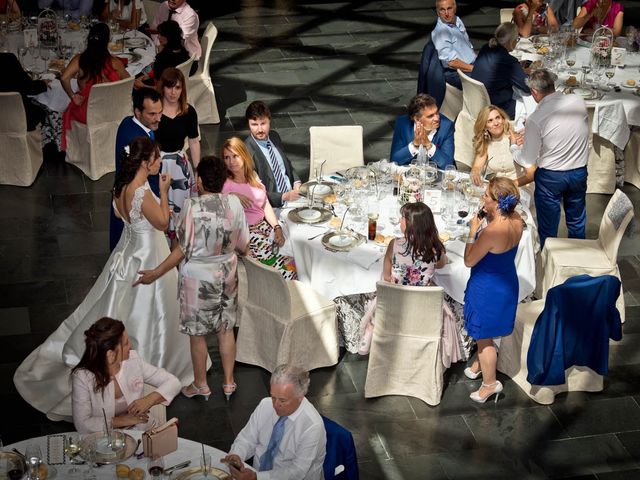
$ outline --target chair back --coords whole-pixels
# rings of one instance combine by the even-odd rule
[[[248,281],[248,295],[247,302],[252,305],[258,306],[277,318],[289,318],[291,309],[291,299],[289,290],[284,279],[276,269],[261,263],[257,260],[247,256],[242,258],[246,269],[246,273]]]
[[[218,31],[215,25],[209,20],[200,41],[202,53],[198,64],[198,68],[194,74],[194,75],[203,75],[207,77],[210,77],[209,67],[211,51],[218,34]]]
[[[487,90],[483,83],[468,76],[465,73],[458,69],[458,73],[463,87],[463,111],[466,111],[474,121],[474,123],[481,109],[491,104]]]
[[[612,266],[616,264],[619,245],[627,227],[634,215],[634,207],[627,195],[620,190],[616,189],[605,210],[600,224],[598,240]]]
[[[446,91],[446,81],[443,68],[436,49],[433,43],[429,40],[424,47],[420,64],[417,91],[418,94],[425,93],[434,97],[439,108],[441,107],[445,99]]]
[[[315,169],[319,169],[322,162],[326,160],[326,163],[323,168],[323,173],[334,172],[340,170],[345,170],[351,167],[364,165],[363,146],[363,127],[359,125],[350,125],[348,126],[313,126],[309,128],[310,138],[310,175],[312,175]]]
[[[185,78],[185,81],[188,77],[189,78],[192,65],[195,59],[195,55],[189,58],[189,59],[182,63],[176,66],[175,68],[181,71]]]
[[[26,115],[21,95],[17,92],[0,92],[0,111],[2,111],[2,115],[0,115],[0,134],[25,134],[27,130]]]
[[[444,99],[440,108],[440,112],[449,119],[454,122],[462,109],[463,101],[463,95],[461,90],[450,84],[445,83],[445,94]]]
[[[87,109],[87,126],[91,127],[99,124],[111,122],[116,122],[114,133],[114,146],[115,144],[115,133],[117,126],[126,116],[130,115],[132,108],[131,94],[133,89],[134,77],[130,77],[118,81],[106,83],[100,83],[93,86],[90,91]]]
[[[513,22],[513,18],[514,8],[501,8],[499,12],[500,22],[501,23]]]
[[[326,433],[326,454],[323,466],[324,476],[325,480],[335,479],[354,480],[359,480],[359,474],[355,444],[351,433],[346,429],[337,423],[322,415],[323,421]]]
[[[162,3],[152,0],[142,0],[143,6],[145,10],[146,15],[148,23],[151,24],[155,18],[157,11]]]

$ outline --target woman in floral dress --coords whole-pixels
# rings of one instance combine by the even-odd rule
[[[216,157],[204,157],[197,167],[199,196],[186,199],[176,226],[178,244],[164,262],[154,269],[142,272],[138,283],[149,284],[180,263],[179,288],[181,332],[189,335],[194,377],[194,382],[182,389],[182,393],[189,398],[200,395],[208,399],[211,392],[206,379],[207,348],[206,335],[213,332],[217,334],[224,375],[223,391],[228,400],[237,388],[233,373],[236,348],[233,330],[236,321],[237,299],[237,253],[246,255],[249,235],[243,208],[237,196],[220,193],[226,179],[227,171],[224,162]]]

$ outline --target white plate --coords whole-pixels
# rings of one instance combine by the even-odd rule
[[[633,86],[629,85],[628,85],[624,82],[623,81],[620,85],[621,87],[629,89],[634,89],[639,87],[640,85],[637,81]]]
[[[318,184],[311,186],[310,189],[313,193],[313,195],[328,195],[331,191],[331,187],[327,185],[321,184]]]
[[[303,209],[305,210],[300,210],[297,212],[300,217],[304,220],[314,220],[320,218],[322,214],[321,213],[320,211],[313,209]]]
[[[350,245],[353,241],[353,237],[349,235],[335,235],[329,239],[329,243],[333,246],[338,247],[346,247]]]
[[[54,73],[45,73],[40,76],[41,81],[42,80],[51,80],[51,81],[55,80],[56,77]]]

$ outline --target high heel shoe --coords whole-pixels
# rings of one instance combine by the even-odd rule
[[[207,402],[211,393],[211,392],[208,386],[198,387],[193,383],[189,386],[181,388],[181,393],[188,398],[192,398],[196,396],[203,396]],[[196,390],[194,393],[186,393],[190,389]]]
[[[237,388],[237,384],[235,382],[231,384],[223,384],[222,389],[223,387],[223,392],[226,397],[226,400],[229,401],[232,394],[233,395],[234,394]]]
[[[499,380],[494,383],[489,385],[482,383],[482,387],[489,388],[494,387],[494,391],[488,395],[484,397],[480,396],[480,390],[470,393],[470,399],[478,403],[485,403],[491,396],[496,395],[495,399],[495,403],[497,403],[500,394],[503,390],[503,385]]]
[[[480,377],[482,373],[481,371],[475,372],[469,367],[468,367],[464,369],[464,375],[468,378],[472,380],[474,380]]]

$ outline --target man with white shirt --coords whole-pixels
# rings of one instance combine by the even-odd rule
[[[190,56],[194,56],[197,62],[200,58],[202,53],[200,43],[198,38],[199,18],[194,9],[184,0],[169,0],[162,3],[158,9],[151,25],[151,31],[155,34],[159,24],[167,20],[173,20],[178,23],[183,33],[184,45]],[[157,35],[154,38],[157,44]]]
[[[266,189],[269,202],[273,208],[281,208],[285,202],[298,199],[301,180],[285,153],[281,139],[278,133],[270,128],[271,113],[267,105],[261,101],[254,101],[246,108],[245,117],[251,134],[245,139],[245,143],[252,157],[255,170]]]
[[[457,10],[456,0],[436,0],[436,11],[438,18],[436,25],[431,34],[431,38],[445,71],[446,82],[462,90],[461,82],[457,72],[457,68],[466,73],[472,71],[476,55],[463,22],[456,14]]]
[[[588,116],[586,106],[583,99],[574,94],[566,95],[555,90],[556,75],[545,69],[540,69],[531,73],[528,82],[531,94],[538,104],[537,109],[527,118],[524,145],[520,157],[516,159],[523,167],[537,166],[534,176],[535,184],[534,196],[536,208],[540,243],[542,248],[547,237],[557,237],[561,204],[564,208],[569,238],[585,238],[586,211],[587,167],[589,152],[588,140],[589,136]]]
[[[263,399],[251,416],[247,424],[238,435],[230,449],[230,453],[221,461],[228,464],[233,479],[240,480],[318,480],[323,479],[323,467],[326,445],[326,433],[322,417],[305,397],[310,381],[308,372],[298,367],[284,364],[277,367],[272,374],[270,384],[271,398]],[[246,468],[242,461],[253,456],[253,466],[256,471]]]

